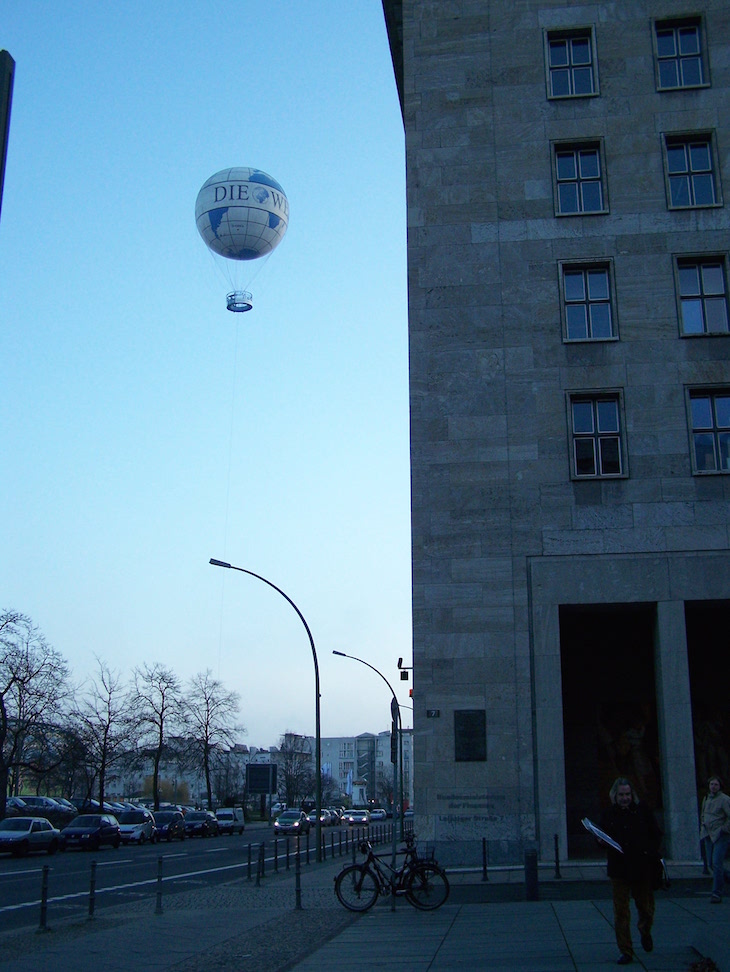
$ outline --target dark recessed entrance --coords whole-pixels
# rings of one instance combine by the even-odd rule
[[[661,797],[654,669],[654,644],[655,608],[653,604],[618,604],[594,606],[561,606],[559,610],[564,731],[568,849],[570,858],[603,856],[595,841],[583,828],[580,821],[585,815],[595,819],[608,803],[608,792],[613,781],[618,775],[630,777],[642,799],[657,811],[661,806]]]
[[[686,627],[698,796],[706,794],[706,781],[709,776],[716,774],[722,777],[726,792],[730,792],[730,715],[728,711],[728,686],[730,682],[730,653],[727,648],[730,635],[730,602],[723,600],[685,603]]]

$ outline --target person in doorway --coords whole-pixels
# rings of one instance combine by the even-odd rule
[[[609,791],[610,805],[601,817],[601,827],[621,848],[621,852],[607,845],[607,872],[612,884],[615,934],[620,953],[617,963],[621,965],[630,964],[634,958],[630,924],[630,902],[633,897],[638,913],[638,928],[643,949],[649,953],[653,948],[652,930],[655,908],[653,885],[653,865],[659,855],[661,832],[650,809],[639,801],[631,782],[626,777],[617,777]]]
[[[713,905],[721,903],[724,885],[728,877],[724,867],[725,858],[730,840],[730,796],[724,793],[722,781],[718,776],[711,776],[708,781],[708,794],[704,797],[701,808],[701,818],[700,837],[704,844],[705,860],[712,867],[713,883],[710,901]]]

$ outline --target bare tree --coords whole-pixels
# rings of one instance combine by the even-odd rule
[[[284,798],[288,806],[294,807],[299,805],[306,796],[314,791],[316,779],[313,764],[313,751],[311,739],[287,730],[280,740],[277,756],[277,762],[280,774],[283,778]],[[279,788],[283,784],[279,781]]]
[[[33,744],[34,736],[40,737],[45,727],[60,722],[62,704],[68,693],[68,666],[62,655],[49,645],[40,631],[28,617],[18,612],[6,611],[0,615],[0,818],[4,817],[9,781],[12,773],[15,793],[20,788],[22,769],[39,769],[32,759],[39,749]]]
[[[231,747],[236,742],[236,736],[245,730],[236,721],[240,708],[240,697],[237,692],[226,690],[222,683],[213,677],[210,669],[194,676],[190,681],[183,702],[184,715],[187,731],[192,738],[197,751],[199,763],[203,770],[206,782],[208,807],[212,807],[212,782],[213,756],[216,749],[223,746]]]
[[[110,770],[128,756],[136,741],[136,722],[133,712],[133,700],[118,671],[113,670],[103,661],[97,658],[97,674],[88,681],[73,712],[73,718],[85,743],[94,778],[97,783],[100,806],[104,803],[106,782]]]
[[[142,668],[134,670],[135,709],[141,744],[150,750],[153,762],[153,789],[154,809],[159,810],[160,790],[160,764],[166,752],[168,735],[176,730],[180,721],[182,708],[180,679],[172,670],[156,662],[151,668],[145,663]]]

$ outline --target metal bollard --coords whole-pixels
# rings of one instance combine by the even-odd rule
[[[531,901],[537,901],[539,897],[538,890],[538,881],[537,850],[525,850],[525,888],[526,900]]]
[[[274,871],[278,873],[278,840],[275,836],[274,841]]]
[[[488,874],[488,843],[486,838],[482,838],[482,881],[485,882],[489,881]]]
[[[285,838],[286,842],[285,847],[286,869],[288,872],[290,869],[290,840],[288,836]]]
[[[299,848],[297,847],[295,858],[295,910],[302,910],[301,895],[301,868]]]
[[[92,859],[90,873],[90,886],[88,910],[88,920],[94,919],[95,905],[96,877],[96,872],[97,862]]]
[[[48,931],[47,918],[48,890],[48,877],[50,869],[48,865],[44,865],[42,871],[41,905],[39,931]]]
[[[247,880],[250,881],[252,880],[252,844],[250,843],[248,844],[247,867]]]
[[[306,864],[309,865],[310,861],[310,835],[308,830],[306,836]]]
[[[560,872],[559,853],[559,840],[557,832],[554,836],[555,867],[555,873],[554,875],[556,879],[561,879],[562,876]]]
[[[157,880],[156,903],[155,914],[159,915],[163,914],[162,899],[163,859],[160,855],[157,861]]]

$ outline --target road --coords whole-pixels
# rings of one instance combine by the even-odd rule
[[[95,860],[96,892],[94,902],[95,910],[144,897],[152,899],[157,892],[158,870],[161,861],[163,894],[215,884],[237,878],[255,877],[260,843],[265,840],[265,865],[267,873],[286,867],[286,838],[277,840],[276,862],[271,828],[252,827],[243,834],[213,838],[190,838],[183,841],[140,846],[124,845],[117,849],[103,847],[97,852],[71,850],[51,856],[39,854],[20,859],[3,855],[0,859],[0,932],[39,924],[44,865],[48,867],[47,922],[57,925],[67,920],[78,920],[88,915],[92,865]],[[290,839],[290,868],[294,867],[295,840]],[[312,839],[309,854],[314,862],[314,843]],[[302,840],[302,865],[305,860],[305,846]],[[334,840],[338,842],[337,829],[333,828]],[[326,838],[329,851],[330,836]]]

